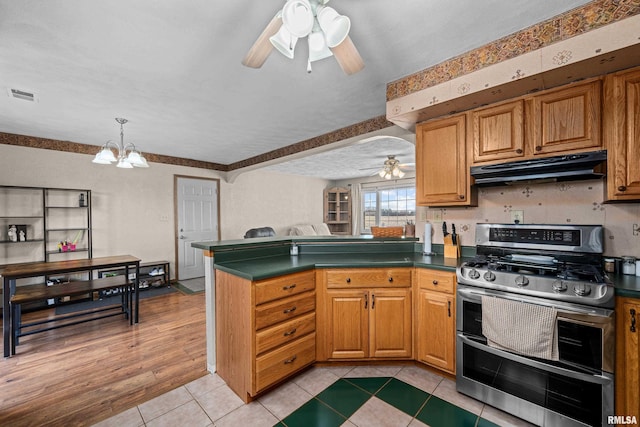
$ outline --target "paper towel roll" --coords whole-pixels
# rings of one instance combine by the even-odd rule
[[[425,223],[424,234],[424,254],[431,254],[432,252],[432,224],[430,223]]]

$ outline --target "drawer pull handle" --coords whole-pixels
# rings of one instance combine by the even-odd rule
[[[290,364],[294,362],[297,358],[297,356],[295,355],[289,359],[285,360],[284,363],[285,364]]]
[[[437,280],[433,280],[432,283],[434,285],[438,285],[438,281]]]
[[[289,331],[283,333],[285,334],[283,334],[286,338],[286,336],[290,336],[296,333],[297,329],[298,328],[295,328]]]
[[[284,291],[292,289],[296,287],[296,286],[295,282],[294,284],[289,285],[282,288]]]
[[[448,317],[451,317],[451,301],[448,301]]]
[[[388,280],[389,282],[393,282],[393,277],[389,277]]]
[[[347,283],[350,283],[351,281],[350,277],[349,279],[348,277],[346,280]]]
[[[368,295],[366,292],[364,295],[365,298],[364,309],[367,309],[368,305]]]
[[[288,314],[294,312],[296,310],[296,306],[293,306],[293,307],[283,310],[284,315],[285,314]]]
[[[372,294],[372,298],[371,309],[375,309],[375,294]]]
[[[636,311],[635,309],[631,309],[630,312],[631,319],[630,331],[632,332],[636,332]]]

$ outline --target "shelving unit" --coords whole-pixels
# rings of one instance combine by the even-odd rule
[[[328,226],[332,234],[343,235],[351,235],[351,198],[349,189],[340,187],[334,187],[329,189],[324,189],[324,221]]]
[[[0,270],[8,266],[21,263],[48,262],[92,258],[91,190],[82,189],[67,189],[38,187],[0,186],[0,258],[2,262]],[[69,276],[61,277],[33,277],[19,280],[18,286],[44,283],[51,279],[78,280],[90,279],[90,272],[78,272]],[[75,242],[74,246],[59,247],[58,243],[64,241]],[[65,298],[57,301],[49,300],[46,305],[51,306],[69,300]],[[24,310],[42,308],[41,304],[25,305]],[[9,235],[10,226],[15,226],[15,234]],[[80,195],[83,201],[81,206]]]

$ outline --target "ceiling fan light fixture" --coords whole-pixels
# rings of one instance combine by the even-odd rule
[[[327,45],[325,41],[324,35],[319,31],[315,31],[310,34],[308,38],[309,52],[309,60],[313,62],[327,58],[333,55],[331,51]]]
[[[320,26],[325,35],[327,45],[331,48],[335,47],[342,43],[348,35],[350,30],[350,19],[346,16],[338,14],[336,10],[330,7],[321,7],[316,15]]]
[[[286,57],[290,59],[294,59],[294,51],[298,38],[290,33],[287,29],[284,24],[283,24],[276,34],[269,38],[272,45],[281,53]]]
[[[283,9],[282,14],[283,24],[292,35],[298,38],[307,36],[312,30],[314,22],[314,14],[310,2],[307,0],[288,0]]]

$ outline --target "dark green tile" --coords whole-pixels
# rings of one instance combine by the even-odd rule
[[[374,395],[383,385],[385,385],[390,379],[390,377],[375,377],[371,378],[343,378],[347,381]]]
[[[432,427],[474,427],[478,418],[478,416],[441,399],[435,396],[431,396],[424,407],[415,418]]]
[[[372,396],[354,385],[343,379],[341,378],[315,397],[323,402],[347,418],[348,418],[364,404],[370,397]]]
[[[316,399],[314,398],[307,402],[301,407],[285,418],[281,423],[288,427],[337,427],[342,425],[346,420],[346,418],[341,416]]]
[[[383,388],[376,393],[377,397],[406,413],[411,416],[415,416],[424,403],[429,398],[429,394],[419,389],[394,378],[392,378]]]
[[[477,426],[478,427],[499,427],[498,425],[487,420],[482,418],[480,418],[478,423]]]

